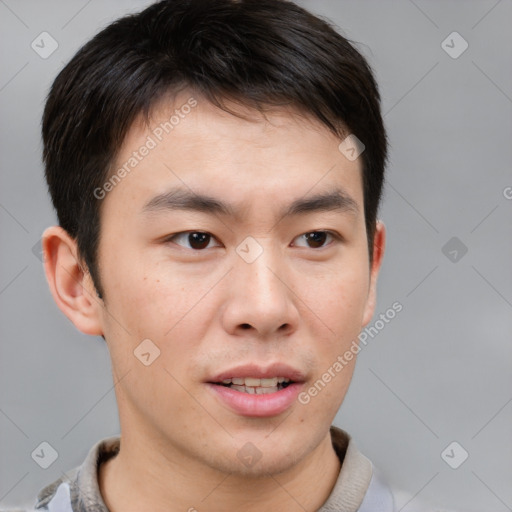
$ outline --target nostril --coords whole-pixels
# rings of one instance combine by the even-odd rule
[[[250,324],[245,323],[240,326],[244,329],[250,329],[251,325],[250,327]]]

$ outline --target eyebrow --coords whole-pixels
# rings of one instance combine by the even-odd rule
[[[238,219],[242,216],[240,211],[231,205],[213,197],[203,194],[198,194],[182,188],[175,188],[151,198],[143,207],[142,212],[145,216],[162,212],[180,210],[195,211],[213,215],[220,215]],[[280,212],[279,218],[319,212],[330,212],[335,211],[357,215],[359,211],[359,207],[356,201],[346,192],[339,188],[333,190],[294,200]]]

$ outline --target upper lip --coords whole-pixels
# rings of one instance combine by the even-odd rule
[[[243,378],[250,377],[262,379],[264,378],[283,377],[295,382],[302,382],[306,379],[304,373],[286,364],[277,362],[269,365],[265,365],[249,364],[237,366],[219,373],[206,382],[210,382],[217,383],[227,379],[236,378]]]

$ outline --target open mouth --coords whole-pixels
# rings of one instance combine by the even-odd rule
[[[248,417],[257,417],[261,418],[277,416],[292,407],[296,402],[298,394],[305,384],[306,378],[302,372],[282,363],[275,363],[266,367],[252,364],[229,369],[219,373],[207,381],[208,387],[222,404],[238,415]]]
[[[285,377],[261,378],[253,378],[248,377],[244,378],[235,378],[225,379],[220,382],[212,382],[214,384],[229,388],[243,393],[260,395],[274,393],[284,389],[293,383],[293,381]]]

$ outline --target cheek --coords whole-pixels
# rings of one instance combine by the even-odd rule
[[[317,362],[312,385],[305,390],[304,401],[300,402],[308,414],[318,415],[326,421],[332,419],[342,402],[349,387],[355,366],[358,349],[358,336],[361,331],[369,283],[369,270],[364,264],[347,265],[347,270],[336,271],[325,277],[320,284],[314,285],[314,278],[309,279],[303,283],[304,301],[315,314],[310,316],[313,322],[310,326],[310,335],[315,344],[315,355]]]
[[[187,307],[185,280],[174,270],[165,268],[164,264],[152,261],[142,255],[130,258],[125,257],[117,261],[111,261],[104,267],[109,269],[108,286],[110,294],[113,298],[111,312],[119,314],[129,324],[134,335],[147,337],[151,334],[160,338],[182,317]],[[137,249],[125,252],[137,255]]]
[[[355,365],[355,359],[341,367],[335,365],[336,359],[334,355],[319,371],[298,396],[297,412],[299,422],[303,422],[310,423],[314,421],[322,425],[331,424],[345,397],[351,381]]]
[[[320,278],[311,275],[301,282],[301,298],[306,306],[317,315],[318,319],[324,326],[324,330],[331,333],[333,343],[337,344],[348,337],[358,334],[362,326],[362,321],[368,293],[369,279],[369,270],[361,264],[351,264],[342,269],[326,273]]]
[[[153,418],[156,424],[158,416],[175,417],[181,413],[181,406],[190,399],[181,384],[186,382],[193,370],[194,357],[197,357],[197,342],[203,338],[204,323],[197,321],[201,311],[201,296],[206,293],[201,286],[192,287],[193,292],[186,293],[190,288],[184,288],[184,280],[178,273],[146,272],[141,264],[139,272],[118,268],[110,280],[116,291],[115,308],[107,313],[109,332],[107,338],[111,340],[109,347],[117,380],[122,378],[122,395],[131,403],[137,403],[147,417]]]
[[[191,277],[173,269],[166,270],[164,265],[156,265],[150,270],[146,269],[138,273],[132,272],[129,280],[124,283],[122,288],[123,306],[122,316],[130,334],[131,352],[144,339],[149,338],[161,351],[160,362],[175,375],[186,375],[197,355],[198,348],[211,322],[211,316],[217,309],[210,307],[213,295],[208,293],[218,279],[213,276],[206,276],[200,279]]]

